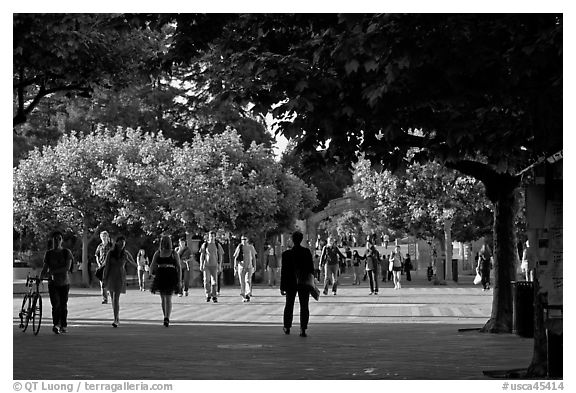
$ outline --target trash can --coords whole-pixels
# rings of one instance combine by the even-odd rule
[[[546,331],[547,359],[547,374],[548,378],[559,379],[563,379],[563,310],[562,306],[544,306],[546,311],[545,327]]]
[[[452,278],[454,282],[458,282],[458,259],[452,259]]]
[[[524,281],[512,281],[513,291],[513,332],[520,336],[530,338],[534,337],[534,288],[532,282]]]

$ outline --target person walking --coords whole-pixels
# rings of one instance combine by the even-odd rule
[[[411,281],[411,271],[413,268],[411,261],[411,258],[409,253],[406,253],[406,256],[404,260],[404,267],[406,275],[406,279],[407,281]]]
[[[392,272],[394,284],[394,289],[401,289],[401,274],[403,258],[401,254],[400,246],[396,245],[391,255],[390,253],[389,264],[389,270]]]
[[[105,261],[106,257],[108,253],[112,247],[111,237],[107,231],[103,231],[100,233],[101,243],[97,247],[95,253],[97,268],[101,268]],[[105,287],[102,281],[100,281],[101,292],[102,298],[102,304],[108,304],[108,292]]]
[[[249,302],[252,295],[252,287],[251,283],[252,275],[255,269],[256,263],[256,252],[254,247],[250,244],[248,244],[248,239],[245,235],[241,235],[241,243],[237,246],[233,255],[234,263],[234,269],[235,273],[238,277],[241,291],[240,295],[244,302]]]
[[[337,293],[339,271],[339,261],[346,258],[334,243],[334,237],[328,237],[328,243],[322,250],[320,260],[320,265],[325,271],[323,295],[328,295],[328,288],[330,280],[332,281],[332,290],[334,297]]]
[[[521,270],[525,277],[525,281],[534,281],[534,270],[536,266],[536,256],[530,244],[529,240],[526,240],[521,262]]]
[[[216,239],[216,231],[210,231],[208,235],[208,241],[201,246],[200,253],[200,269],[203,273],[203,278],[206,297],[206,302],[210,302],[211,299],[214,303],[217,303],[218,283],[218,272],[222,271],[222,266],[224,254],[224,250],[220,243]]]
[[[266,269],[268,273],[268,287],[272,287],[276,285],[276,279],[278,268],[278,262],[275,249],[273,245],[269,245],[267,250]]]
[[[68,301],[70,285],[70,271],[73,265],[74,258],[70,250],[63,247],[63,237],[61,233],[57,231],[51,235],[52,244],[51,248],[45,253],[43,261],[43,267],[40,274],[41,278],[48,278],[48,288],[50,300],[52,307],[52,314],[53,326],[52,331],[56,334],[66,333],[67,329]]]
[[[293,320],[293,310],[297,293],[300,305],[300,337],[307,337],[306,331],[308,327],[309,317],[309,300],[310,290],[307,284],[311,275],[313,275],[314,271],[312,256],[309,249],[301,246],[303,235],[301,232],[297,231],[292,234],[291,240],[293,244],[292,248],[283,252],[282,257],[281,279],[280,288],[281,294],[286,296],[286,302],[283,315],[283,330],[285,334],[290,334]]]
[[[149,271],[149,261],[147,257],[144,249],[140,249],[138,252],[136,261],[138,266],[137,271],[140,291],[145,291],[146,277]]]
[[[120,297],[121,293],[126,293],[126,264],[129,263],[137,268],[137,264],[129,252],[125,248],[125,238],[122,236],[118,236],[112,249],[108,253],[104,265],[103,278],[102,282],[110,294],[114,318],[112,325],[115,329],[119,325]]]
[[[379,253],[373,243],[369,240],[366,245],[366,249],[364,255],[365,265],[365,269],[368,275],[370,286],[370,291],[369,295],[378,295],[378,271],[380,263],[380,257]]]
[[[492,268],[491,258],[492,256],[489,247],[485,244],[483,244],[478,254],[478,263],[476,271],[481,277],[481,282],[483,287],[483,291],[490,290],[490,272]]]
[[[354,250],[352,254],[353,281],[353,285],[360,285],[361,266],[361,262],[363,258],[364,257],[360,256],[357,250]]]
[[[181,280],[180,291],[178,295],[180,297],[189,295],[190,275],[190,265],[192,262],[192,253],[191,249],[187,245],[186,238],[182,236],[179,240],[179,246],[175,249],[178,255],[180,260],[181,274]]]
[[[163,235],[160,239],[159,249],[155,252],[150,269],[154,276],[151,291],[154,294],[159,293],[161,300],[161,304],[164,318],[163,323],[164,327],[169,327],[170,319],[172,308],[172,295],[180,293],[181,263],[177,252],[173,251],[172,242],[170,235]]]

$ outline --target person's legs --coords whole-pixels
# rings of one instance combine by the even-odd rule
[[[120,306],[119,305],[120,291],[116,291],[114,292],[110,291],[110,295],[113,311],[114,319],[114,323],[118,324],[119,320],[119,310]]]
[[[240,285],[240,294],[244,299],[246,295],[246,277],[244,277],[248,274],[247,269],[240,265],[238,267],[238,277]]]
[[[329,266],[326,264],[325,263],[324,270],[324,287],[323,294],[326,295],[328,294],[329,276]]]
[[[186,296],[188,295],[190,278],[190,271],[186,269],[183,269],[183,289]]]
[[[331,272],[333,279],[332,277],[333,282],[332,291],[334,294],[337,292],[338,281],[338,277],[339,273],[338,264],[331,266]]]
[[[370,286],[371,294],[374,293],[374,278],[372,269],[367,271]]]
[[[213,299],[216,298],[217,288],[217,284],[218,280],[217,275],[218,274],[217,270],[217,266],[211,266],[207,268],[210,274],[208,282],[210,286],[210,292],[209,296],[213,298]]]
[[[104,285],[102,281],[100,281],[101,293],[102,297],[103,301],[102,299],[103,304],[107,303],[108,301],[108,292]]]
[[[144,274],[144,270],[137,270],[138,281],[139,285],[139,289],[142,291],[144,287],[143,280]]]
[[[172,309],[172,295],[168,294],[164,296],[165,300],[165,318],[170,318]]]
[[[59,311],[60,317],[59,316],[61,328],[66,329],[67,327],[67,319],[68,311],[67,304],[68,302],[70,285],[64,285],[66,286],[56,287],[59,293],[60,303]]]
[[[53,282],[49,281],[48,285],[50,301],[52,306],[52,314],[53,326],[60,327],[60,311],[61,303],[60,294]]]
[[[165,295],[161,293],[160,295],[161,301],[161,305],[164,319],[166,316],[166,306]]]
[[[251,269],[246,269],[245,278],[245,292],[247,300],[252,296],[252,284],[251,286],[252,280],[252,276],[253,274]]]
[[[205,267],[203,272],[202,273],[204,285],[205,294],[207,299],[211,297],[211,287],[210,272],[208,267]]]
[[[396,276],[396,281],[398,289],[402,288],[401,287],[401,271],[396,271],[394,272]]]
[[[298,286],[298,294],[300,306],[300,326],[301,330],[306,330],[308,326],[309,318],[309,291],[307,287],[303,286]]]
[[[378,271],[376,267],[373,271],[374,281],[374,290],[375,294],[378,294],[379,287],[377,286],[379,285],[378,280]]]
[[[283,315],[283,322],[284,328],[291,328],[293,320],[293,310],[296,296],[296,292],[295,290],[291,290],[286,292],[286,302]]]

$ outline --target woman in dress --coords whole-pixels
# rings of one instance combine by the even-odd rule
[[[360,285],[360,278],[361,264],[361,260],[364,258],[359,255],[358,250],[354,250],[352,255],[353,273],[354,274],[353,281],[353,285]]]
[[[121,293],[126,293],[126,288],[127,284],[126,279],[126,264],[129,263],[137,268],[137,265],[130,253],[125,248],[126,242],[124,236],[118,236],[112,249],[108,252],[106,256],[102,282],[105,288],[109,291],[113,309],[114,319],[112,325],[115,329],[119,324],[119,310],[120,308],[119,301]]]
[[[52,236],[52,248],[45,253],[43,264],[43,268],[40,274],[40,278],[48,277],[48,288],[52,310],[53,326],[52,330],[55,334],[66,333],[67,329],[67,317],[68,311],[67,307],[70,285],[70,278],[69,274],[73,261],[73,257],[71,252],[68,248],[63,248],[63,235],[59,232],[54,232]]]
[[[139,287],[140,291],[145,291],[145,285],[149,262],[144,249],[140,249],[137,255],[138,275]]]
[[[163,323],[165,327],[169,327],[169,321],[172,309],[172,295],[180,293],[180,286],[181,268],[178,253],[173,251],[171,238],[167,235],[163,235],[160,240],[159,250],[155,251],[150,269],[155,276],[152,285],[151,293],[159,292],[161,299],[162,309],[164,317]]]
[[[402,268],[403,258],[401,254],[400,247],[396,246],[393,253],[390,256],[389,260],[390,270],[392,271],[394,284],[395,289],[400,289],[401,287],[400,279]]]

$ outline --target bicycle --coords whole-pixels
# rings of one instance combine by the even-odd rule
[[[40,329],[42,316],[42,298],[40,293],[39,286],[42,280],[39,276],[32,277],[28,274],[26,281],[26,287],[29,287],[29,291],[24,296],[20,313],[19,312],[20,323],[19,327],[24,333],[27,329],[31,319],[34,336],[38,334]]]

